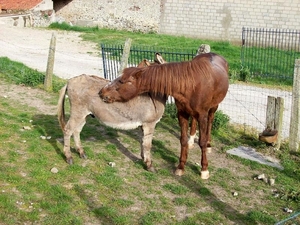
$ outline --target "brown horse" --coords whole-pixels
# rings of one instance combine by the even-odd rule
[[[146,59],[142,60],[138,65],[137,67],[141,68],[157,64],[163,64],[167,63],[161,55],[160,53],[155,53],[155,58],[153,63],[152,63]],[[194,147],[194,142],[196,137],[197,125],[197,121],[196,119],[192,117],[190,131],[190,136],[188,142],[188,148],[191,149]],[[209,151],[211,148],[210,141],[211,141],[209,136],[208,149]],[[202,49],[204,48],[201,44]]]
[[[188,147],[188,138],[187,134],[188,124],[188,120],[190,116],[197,119],[200,135],[198,142],[202,152],[201,165],[201,179],[209,179],[208,163],[206,155],[207,149],[207,144],[210,136],[214,114],[220,103],[225,97],[227,93],[229,85],[228,76],[228,63],[222,56],[212,53],[206,53],[195,57],[192,61],[155,65],[143,68],[128,68],[124,69],[123,74],[108,84],[100,90],[99,95],[105,102],[110,103],[117,101],[121,102],[125,102],[144,92],[150,92],[154,94],[164,94],[173,96],[176,101],[175,103],[177,107],[179,124],[181,128],[181,149],[180,162],[175,172],[176,175],[182,175],[184,172],[184,167],[187,161]]]

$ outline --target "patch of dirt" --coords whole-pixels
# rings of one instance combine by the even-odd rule
[[[50,100],[51,96],[52,97],[50,93],[46,93],[46,92],[40,89],[28,87],[23,85],[18,85],[5,83],[4,81],[0,80],[0,96],[4,98],[11,99],[12,101],[16,101],[20,103],[22,105],[28,105],[28,106],[36,108],[37,111],[46,115],[55,115],[57,109],[56,105],[51,105],[45,101]]]

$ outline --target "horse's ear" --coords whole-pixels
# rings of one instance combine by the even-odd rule
[[[132,79],[137,79],[141,76],[143,69],[142,68],[138,68],[138,70],[131,74]]]

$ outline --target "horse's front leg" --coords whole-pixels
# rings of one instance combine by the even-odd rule
[[[201,149],[202,154],[201,161],[201,178],[204,179],[208,179],[209,177],[208,164],[207,155],[206,157],[207,149],[207,145],[209,137],[208,126],[208,117],[207,113],[204,113],[199,116],[198,124],[199,126],[199,145]]]
[[[190,149],[194,148],[194,142],[196,137],[197,121],[194,117],[192,117],[190,129],[190,134],[188,142],[188,148]]]
[[[181,139],[180,137],[181,148],[180,161],[178,166],[174,174],[180,176],[184,174],[184,168],[187,160],[188,154],[188,137],[187,133],[188,129],[188,121],[189,115],[186,114],[186,113],[178,111],[178,116],[179,124],[181,128]]]
[[[151,172],[155,172],[155,170],[152,164],[151,156],[151,152],[153,135],[156,123],[153,123],[149,124],[143,124],[142,128],[143,134],[141,145],[141,156],[146,166],[147,170]]]

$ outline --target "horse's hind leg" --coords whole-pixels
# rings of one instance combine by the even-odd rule
[[[156,123],[152,124],[143,124],[142,128],[143,134],[143,136],[141,146],[141,156],[147,168],[147,170],[151,172],[155,172],[155,170],[152,164],[151,156],[151,152],[153,135]]]
[[[207,147],[207,152],[210,153],[211,153],[212,149],[211,142],[211,133],[214,117],[214,115],[216,111],[218,108],[218,106],[214,107],[209,110],[208,117],[208,129],[207,127],[208,131],[207,130],[208,134],[208,138]]]
[[[182,112],[178,111],[178,116],[179,124],[181,128],[181,136],[180,140],[181,144],[181,148],[180,161],[174,174],[180,176],[184,174],[184,168],[187,160],[188,154],[188,137],[187,133],[188,129],[188,121],[189,115],[184,112]]]
[[[201,161],[201,178],[204,179],[208,179],[209,177],[208,165],[208,161],[206,156],[207,150],[207,145],[209,137],[209,128],[208,121],[208,117],[207,113],[204,113],[200,114],[198,122],[199,128],[199,145],[201,149],[202,154]]]
[[[190,134],[188,142],[188,148],[191,149],[194,147],[194,144],[196,136],[197,122],[197,120],[193,117],[192,117],[190,129]]]

